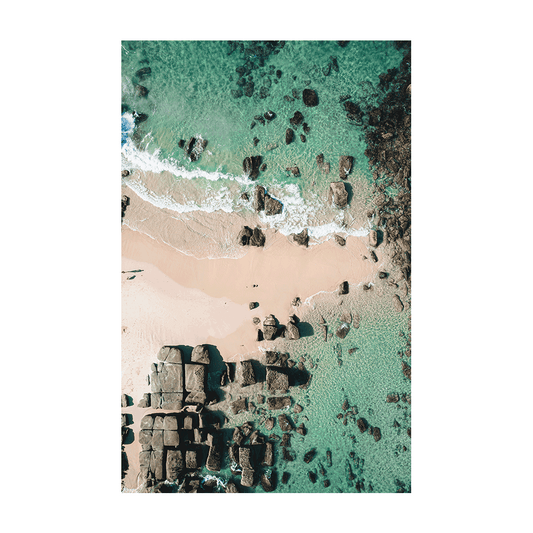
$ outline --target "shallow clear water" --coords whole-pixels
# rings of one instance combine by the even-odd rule
[[[340,230],[339,211],[326,205],[323,198],[330,182],[339,180],[338,160],[341,155],[355,156],[354,169],[349,179],[357,192],[369,190],[356,185],[372,183],[361,129],[347,122],[340,96],[351,95],[353,101],[375,101],[384,96],[376,89],[379,74],[399,65],[402,55],[390,42],[352,42],[344,49],[335,42],[287,42],[279,54],[269,56],[264,67],[251,71],[255,87],[253,97],[232,98],[239,76],[235,69],[245,62],[245,54],[236,51],[229,55],[227,42],[122,42],[122,102],[129,107],[122,120],[122,165],[135,176],[123,182],[138,191],[144,175],[138,170],[170,173],[173,181],[147,200],[157,205],[158,198],[164,198],[177,217],[185,209],[189,187],[194,187],[194,205],[197,210],[251,211],[238,199],[242,191],[252,192],[256,184],[265,185],[284,205],[284,220],[261,218],[262,223],[276,227],[286,234],[312,225],[316,235],[327,237]],[[389,298],[366,295],[360,289],[343,304],[361,315],[361,327],[350,331],[343,341],[334,336],[325,343],[318,327],[318,309],[334,329],[340,325],[340,313],[318,297],[313,301],[317,309],[299,317],[314,326],[314,335],[286,345],[293,361],[303,356],[313,377],[309,389],[291,388],[291,396],[305,409],[298,416],[291,414],[293,420],[304,423],[309,433],[304,437],[293,433],[291,451],[297,456],[294,462],[285,463],[278,453],[275,468],[278,478],[278,492],[356,492],[355,483],[364,479],[366,493],[371,483],[374,492],[397,492],[397,480],[410,488],[411,440],[405,431],[411,425],[409,403],[385,403],[387,393],[410,393],[410,382],[402,375],[400,352],[406,348],[407,314],[393,312]],[[179,139],[187,140],[197,134],[210,142],[198,162],[189,162],[178,145]],[[242,160],[249,155],[262,155],[267,168],[254,183],[243,177]],[[295,111],[301,111],[310,129],[304,144],[299,138],[303,126],[295,128],[296,140],[286,147],[284,134]],[[308,87],[317,91],[320,105],[308,109],[299,98],[289,103],[283,97]],[[152,75],[139,83],[149,90],[148,97],[135,96],[135,72],[150,65]],[[380,427],[382,438],[376,443],[371,435],[360,433],[354,421],[363,416],[371,426]],[[345,398],[359,413],[345,425],[336,417]],[[278,115],[272,122],[249,129],[255,116],[270,110]],[[258,428],[259,416],[246,413],[230,418],[230,427],[252,419]],[[315,158],[320,152],[332,167],[328,176],[318,169]],[[148,119],[129,132],[133,111],[148,114]],[[340,71],[323,75],[331,55],[336,57]],[[317,457],[307,466],[303,461],[305,451],[317,447]],[[324,488],[317,464],[321,462],[332,486]],[[297,179],[285,171],[286,167],[297,165],[302,175]],[[232,477],[228,464],[218,476],[226,480]],[[317,472],[317,482],[313,485],[307,476],[308,469]],[[259,87],[269,85],[267,98],[259,98]],[[292,475],[285,486],[280,481],[283,470]],[[325,456],[329,448],[334,462],[329,468]],[[354,213],[354,231],[363,225]],[[267,151],[266,146],[278,143],[275,149]],[[349,480],[347,463],[355,479]],[[283,71],[279,81],[275,73],[277,69]],[[256,136],[260,141],[255,148],[252,139]],[[352,347],[358,348],[354,355],[347,352]],[[273,433],[282,434],[277,423]],[[401,428],[392,428],[396,419]],[[317,366],[310,370],[309,361]]]

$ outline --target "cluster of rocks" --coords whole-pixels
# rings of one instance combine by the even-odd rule
[[[362,434],[366,432],[370,435],[373,436],[375,441],[378,442],[381,438],[381,433],[380,428],[376,427],[369,426],[368,422],[363,418],[358,418],[356,422],[357,426]]]
[[[262,169],[262,158],[261,154],[256,156],[252,156],[246,157],[243,161],[243,170],[244,174],[252,180],[258,179],[259,173]]]
[[[263,186],[258,185],[255,190],[254,197],[254,208],[257,213],[264,211],[267,216],[271,216],[279,214],[282,212],[283,207],[282,203],[278,200],[272,197],[268,194]]]
[[[184,404],[203,405],[206,401],[206,382],[210,360],[208,349],[206,345],[199,345],[193,349],[190,362],[184,364],[184,357],[182,352],[178,347],[170,346],[165,346],[160,349],[157,356],[159,363],[153,363],[151,368],[152,372],[149,378],[152,393],[146,393],[138,406],[146,408],[179,410],[183,408]]]
[[[196,471],[204,466],[212,472],[220,472],[222,457],[224,448],[219,423],[212,424],[208,413],[186,413],[151,414],[144,416],[141,420],[139,439],[141,450],[139,455],[140,473],[141,482],[160,481],[176,482],[188,473]]]
[[[191,137],[188,142],[182,139],[179,141],[178,146],[184,149],[185,153],[189,160],[193,162],[198,161],[201,155],[207,146],[208,141],[200,137]]]
[[[296,340],[300,338],[300,332],[298,326],[299,320],[297,316],[295,315],[290,316],[286,326],[281,325],[277,326],[277,321],[274,315],[270,314],[263,320],[263,329],[258,329],[258,340],[266,340],[270,341],[279,338],[285,338],[289,340]]]
[[[266,112],[265,111],[264,115],[256,115],[254,116],[254,120],[251,122],[250,129],[253,129],[256,125],[256,121],[263,125],[270,122],[274,119],[276,118],[276,113],[274,113],[274,112],[270,110]]]
[[[256,430],[254,431],[253,426],[250,422],[246,422],[241,426],[235,428],[232,435],[232,441],[228,448],[229,457],[232,462],[231,469],[234,475],[240,475],[241,479],[241,485],[244,487],[252,487],[256,482],[254,478],[258,474],[263,489],[268,493],[276,489],[276,476],[275,471],[269,469],[265,472],[261,472],[262,467],[270,467],[274,466],[274,443],[269,441]],[[245,443],[248,438],[248,444]]]
[[[306,136],[311,130],[307,122],[304,122],[304,117],[302,113],[297,110],[294,114],[292,118],[289,120],[291,127],[286,130],[285,139],[286,145],[291,144],[295,137],[295,132],[292,128],[296,129],[301,125],[302,125],[304,133],[300,134],[300,140],[305,143],[307,139],[306,140]],[[303,92],[308,91],[308,88]],[[312,92],[316,95],[316,93]]]
[[[236,81],[237,89],[231,89],[231,94],[233,98],[240,98],[243,96],[252,97],[256,89],[256,83],[262,82],[258,92],[259,99],[265,99],[270,95],[269,90],[273,82],[276,84],[282,75],[282,70],[277,70],[273,64],[269,65],[268,71],[263,70],[269,57],[272,55],[278,54],[285,45],[285,41],[254,41],[250,42],[228,41],[228,55],[235,53],[240,54],[242,64],[236,67],[235,71],[238,76]],[[233,75],[230,75],[230,81],[233,81]],[[256,82],[254,84],[254,73]]]
[[[239,245],[244,246],[249,246],[263,247],[265,243],[265,236],[263,232],[259,227],[256,227],[252,230],[249,226],[244,226],[240,232],[237,237],[237,241]]]

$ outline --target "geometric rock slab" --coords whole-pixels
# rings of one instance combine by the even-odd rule
[[[219,472],[221,468],[221,451],[222,447],[219,445],[210,446],[207,460],[206,461],[206,468],[211,471]]]
[[[179,477],[183,470],[185,465],[184,466],[183,454],[181,450],[171,450],[173,449],[167,451],[166,466],[166,475],[167,481],[173,482]]]
[[[151,408],[154,409],[159,409],[161,404],[161,394],[159,393],[151,393],[150,397],[151,403]]]
[[[183,407],[183,400],[184,392],[162,392],[161,409],[172,410],[181,410]]]
[[[157,355],[158,360],[167,362],[172,363],[182,363],[182,353],[180,349],[175,347],[164,346],[160,350]]]
[[[152,429],[153,427],[154,422],[154,418],[149,415],[145,415],[141,420],[140,428],[143,429]]]
[[[143,450],[151,450],[152,448],[151,444],[152,438],[152,430],[146,430],[144,429],[139,432],[139,442],[141,445]]]
[[[164,430],[163,441],[165,447],[170,446],[178,446],[180,441],[179,440],[179,434],[177,430]]]
[[[204,392],[205,388],[206,367],[201,364],[185,364],[185,390],[189,392],[195,391]]]
[[[207,395],[203,392],[197,391],[193,391],[188,394],[185,401],[189,404],[197,403],[204,404],[206,401]]]
[[[238,365],[237,369],[239,374],[240,382],[241,387],[255,384],[257,382],[255,376],[255,375],[251,361],[241,361]]]
[[[172,430],[170,431],[178,430],[178,421],[176,416],[170,415],[168,415],[164,417],[163,422],[163,429],[166,430]]]
[[[156,480],[160,481],[164,479],[163,474],[163,451],[151,451],[150,469],[153,473]]]
[[[159,384],[162,392],[183,392],[184,388],[183,387],[183,366],[180,364],[167,364],[158,372]]]
[[[231,407],[233,412],[233,414],[237,414],[242,411],[246,411],[246,398],[241,398],[231,403]]]
[[[191,357],[191,362],[203,364],[207,365],[210,363],[210,359],[208,349],[206,345],[199,345],[194,348]]]
[[[196,449],[189,449],[186,451],[185,460],[185,465],[187,469],[191,470],[195,470],[199,468],[200,467],[199,454],[198,450]]]
[[[162,452],[164,448],[163,435],[164,431],[162,430],[153,430],[152,435],[152,449],[155,450],[160,451]]]
[[[289,389],[289,380],[288,375],[284,369],[277,367],[268,366],[266,369],[266,379],[267,387],[270,392],[276,391],[285,392]]]
[[[242,486],[246,487],[250,487],[253,486],[253,479],[254,471],[250,469],[243,469],[241,477],[241,482]]]
[[[290,407],[291,403],[291,399],[290,395],[285,397],[271,397],[267,398],[267,407],[270,409],[277,410],[282,409],[288,407]]]

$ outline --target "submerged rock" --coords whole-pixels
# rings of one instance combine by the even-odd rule
[[[294,138],[294,132],[292,129],[288,128],[286,131],[285,137],[285,141],[287,145],[291,144]]]
[[[313,107],[318,105],[318,97],[316,91],[307,88],[303,90],[303,98],[304,104],[308,107]]]
[[[283,409],[287,407],[290,407],[291,403],[291,396],[286,396],[284,397],[271,397],[267,398],[266,403],[267,407],[272,410],[278,410]]]

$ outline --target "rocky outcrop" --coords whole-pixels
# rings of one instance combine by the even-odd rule
[[[159,351],[157,355],[158,360],[164,362],[176,364],[181,364],[183,361],[183,355],[180,349],[176,347],[167,346],[163,346]]]
[[[263,247],[265,243],[265,236],[261,229],[258,227],[254,227],[252,235],[249,242],[250,246]]]
[[[337,329],[336,334],[338,338],[343,339],[346,337],[350,330],[350,326],[348,324],[344,323]]]
[[[149,67],[144,67],[140,69],[135,73],[135,76],[141,80],[141,81],[145,79],[151,75],[151,68]]]
[[[301,423],[296,430],[297,433],[303,436],[304,436],[307,434],[307,430],[304,424],[302,423]]]
[[[266,381],[269,392],[287,392],[289,385],[289,379],[285,369],[279,367],[271,366],[266,367]]]
[[[343,281],[339,286],[338,293],[340,295],[348,294],[349,292],[349,285],[347,281]]]
[[[256,180],[259,175],[260,168],[262,161],[262,156],[258,155],[259,156],[252,156],[246,157],[243,161],[243,170],[246,176],[248,176],[252,180]]]
[[[271,472],[270,476],[267,476],[265,473],[261,475],[260,481],[262,487],[265,492],[270,492],[274,491],[276,487],[275,484],[275,472]]]
[[[375,427],[373,429],[373,436],[375,441],[378,442],[381,438],[381,433],[379,428]]]
[[[264,115],[265,119],[267,119],[269,121],[273,120],[276,116],[276,114],[272,111],[267,111]]]
[[[314,458],[316,454],[316,448],[313,448],[307,452],[306,453],[304,456],[304,459],[303,459],[306,464],[310,463]]]
[[[276,320],[273,314],[269,314],[265,319],[263,323],[263,335],[266,340],[272,340],[275,338],[277,331]]]
[[[341,179],[345,180],[352,170],[354,158],[351,156],[341,156],[339,161],[339,165],[340,177]]]
[[[246,398],[241,398],[236,400],[231,403],[231,407],[233,414],[237,414],[241,412],[246,411],[247,408],[246,403]]]
[[[275,424],[275,419],[271,417],[265,421],[265,429],[269,431],[271,431],[273,428]],[[290,401],[289,404],[290,406]]]
[[[304,118],[303,114],[299,111],[297,111],[293,114],[295,115],[290,119],[290,124],[293,126],[298,126],[303,122]]]
[[[235,484],[231,482],[228,482],[225,488],[225,493],[239,493]]]
[[[206,462],[206,468],[211,471],[215,472],[219,472],[221,468],[222,450],[222,445],[219,443],[214,443],[211,447],[210,445],[208,456]]]
[[[241,478],[241,482],[242,486],[247,487],[252,487],[253,485],[253,481],[254,471],[250,469],[243,469],[242,471]]]
[[[142,97],[146,97],[148,93],[149,92],[147,88],[141,85],[136,84],[134,87],[136,96]]]
[[[241,387],[243,387],[255,384],[257,382],[251,360],[246,361],[242,361],[237,364],[238,377]]]
[[[284,397],[271,397],[267,398],[266,403],[267,407],[272,410],[278,410],[283,409],[287,407],[290,407],[291,403],[291,396],[286,396]]]
[[[387,395],[386,400],[387,403],[397,403],[400,399],[399,395],[395,393],[396,394],[391,394]]]
[[[281,213],[283,206],[281,202],[273,198],[269,195],[265,193],[265,215],[270,216],[276,215]]]
[[[280,426],[280,427],[283,432],[290,431],[294,428],[293,427],[289,419],[286,414],[282,414],[278,416],[278,422]]]
[[[247,226],[244,226],[242,230],[240,232],[237,238],[237,242],[242,246],[247,246],[250,244],[250,240],[253,234],[253,230]]]
[[[307,247],[308,245],[309,239],[307,227],[300,232],[301,233],[295,234],[291,234],[292,237],[294,242],[302,246]]]
[[[289,340],[296,340],[300,338],[300,334],[296,321],[294,317],[290,317],[286,327],[286,333],[285,337]]]
[[[335,235],[335,240],[338,245],[343,247],[344,246],[346,245],[346,239],[339,235]]]
[[[356,423],[361,433],[364,433],[366,430],[368,426],[366,420],[362,418],[358,418],[360,419],[357,419]]]
[[[303,92],[302,96],[304,104],[308,107],[314,107],[318,105],[318,97],[316,91],[307,88],[303,90]]]
[[[137,407],[142,408],[149,408],[151,405],[150,393],[144,393],[143,397],[139,402],[137,406]]]
[[[196,363],[204,364],[205,365],[209,365],[210,363],[209,351],[206,345],[198,345],[193,349],[191,357],[191,362]]]
[[[340,208],[345,208],[348,204],[348,192],[346,189],[345,185],[342,181],[340,182],[333,182],[330,184],[329,195],[329,199],[333,199],[334,205]]]

